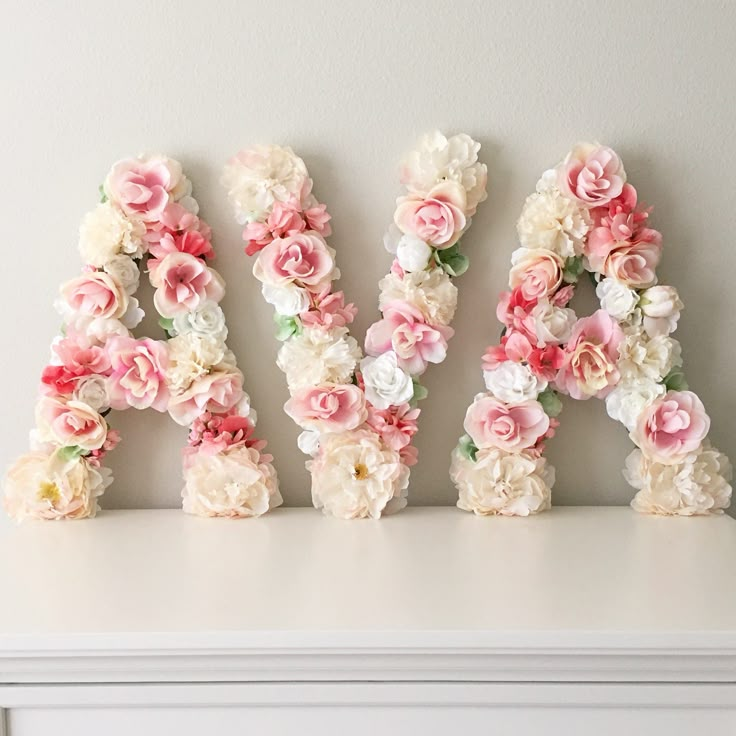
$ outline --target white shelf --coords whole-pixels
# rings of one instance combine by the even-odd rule
[[[413,508],[378,522],[332,520],[311,509],[282,509],[257,520],[200,519],[175,511],[106,511],[93,521],[0,525],[0,683],[62,682],[392,680],[675,682],[736,682],[736,522],[729,517],[671,518],[641,516],[627,508],[560,507],[534,518],[477,518],[452,508]]]

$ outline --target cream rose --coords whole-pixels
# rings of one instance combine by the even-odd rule
[[[598,283],[596,290],[596,294],[600,302],[601,308],[607,312],[615,319],[620,322],[627,319],[635,310],[639,298],[637,292],[630,288],[626,285],[611,278],[605,278]]]
[[[557,291],[563,282],[564,260],[556,253],[549,250],[540,249],[518,248],[512,254],[512,265],[509,277],[509,283],[511,290],[520,287],[523,297],[530,301],[549,297]]]
[[[620,422],[630,431],[634,429],[640,416],[646,408],[658,398],[667,393],[664,385],[649,379],[627,381],[619,384],[605,399],[607,413],[613,419]]]
[[[36,420],[39,439],[43,442],[48,442],[61,447],[78,447],[85,451],[92,451],[102,447],[107,437],[107,422],[95,409],[83,402],[43,396],[39,400],[36,407]]]
[[[534,399],[547,388],[547,381],[536,376],[527,365],[512,361],[505,361],[496,367],[483,373],[485,384],[489,392],[498,399],[509,404],[515,404]]]
[[[106,262],[104,268],[105,272],[111,276],[123,289],[129,296],[133,295],[139,287],[140,271],[138,263],[130,257],[126,255],[116,255]]]

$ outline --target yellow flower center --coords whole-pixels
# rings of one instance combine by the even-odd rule
[[[361,463],[357,463],[354,467],[353,475],[356,480],[362,480],[368,478],[368,469],[366,465]]]
[[[57,503],[60,499],[60,492],[58,486],[54,483],[50,481],[42,481],[39,487],[38,494],[39,500],[45,500],[50,502],[53,504]]]

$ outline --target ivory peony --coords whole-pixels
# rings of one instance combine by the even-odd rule
[[[145,251],[144,238],[146,231],[145,225],[138,220],[126,217],[120,209],[109,201],[100,204],[85,216],[81,224],[79,234],[79,248],[82,258],[86,263],[101,269],[117,256],[122,255],[140,259]]]
[[[428,324],[437,325],[449,325],[454,316],[457,305],[458,292],[449,275],[440,268],[434,268],[428,271],[408,272],[401,277],[392,271],[379,282],[379,308],[384,312],[387,305],[395,301],[404,301],[419,310]]]

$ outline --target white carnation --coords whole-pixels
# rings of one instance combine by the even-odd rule
[[[197,310],[176,315],[173,319],[173,328],[175,333],[179,335],[191,333],[205,337],[211,337],[223,343],[227,339],[228,331],[223,310],[216,302],[207,299]]]
[[[625,320],[635,311],[639,297],[637,292],[624,284],[612,278],[606,278],[599,282],[596,288],[596,294],[600,302],[602,308],[612,317],[620,322]]]
[[[481,515],[527,516],[549,508],[551,504],[551,489],[555,480],[554,468],[542,457],[536,457],[527,451],[511,453],[495,448],[479,450],[474,461],[465,456],[457,447],[453,452],[450,475],[459,493],[457,507]]]
[[[104,265],[104,271],[110,275],[123,289],[131,297],[137,290],[139,286],[140,274],[140,269],[138,264],[132,257],[125,255],[115,255]]]
[[[732,468],[727,457],[714,448],[706,440],[698,450],[690,454],[679,464],[667,465],[647,459],[640,449],[636,449],[627,458],[624,476],[629,484],[638,491],[631,504],[634,509],[643,513],[670,515],[697,515],[719,513],[730,505]]]
[[[486,387],[497,399],[509,404],[514,404],[529,400],[536,399],[539,394],[547,388],[548,382],[536,376],[526,364],[510,361],[505,361],[496,367],[483,373]]]
[[[101,413],[109,409],[108,379],[104,376],[95,374],[80,378],[75,384],[73,395],[73,400],[85,403],[97,412]]]
[[[142,222],[126,217],[112,202],[108,201],[100,204],[85,216],[80,227],[79,249],[82,257],[85,262],[98,268],[105,266],[109,260],[118,255],[123,254],[139,259],[145,251],[143,237],[147,229]]]
[[[625,336],[620,346],[620,357],[618,366],[623,384],[637,383],[648,380],[658,382],[663,378],[674,368],[682,365],[681,346],[676,340],[665,336],[659,336],[651,338],[644,334],[640,328],[632,328],[625,331]]]
[[[429,325],[448,325],[453,319],[457,306],[458,290],[447,273],[442,268],[434,268],[428,271],[407,272],[402,277],[390,271],[379,283],[379,306],[382,312],[390,302],[398,300],[406,302],[419,310]]]
[[[649,288],[642,292],[640,306],[643,317],[643,327],[650,336],[666,336],[675,331],[682,310],[684,306],[675,287],[662,285],[658,285]]]
[[[169,362],[166,376],[168,385],[173,394],[179,394],[185,391],[199,378],[210,372],[212,367],[226,362],[233,362],[232,354],[227,349],[224,343],[210,336],[204,336],[193,333],[185,333],[168,340]]]
[[[582,254],[584,239],[590,228],[590,218],[587,210],[564,196],[557,189],[551,188],[533,193],[526,200],[520,217],[517,223],[517,229],[521,246],[528,248],[541,248],[553,251],[565,259]]]
[[[557,345],[567,342],[571,335],[572,329],[578,319],[573,309],[557,307],[550,303],[548,299],[543,299],[533,308],[531,315],[535,323],[535,332],[539,342],[545,345]]]
[[[307,290],[292,283],[280,286],[275,286],[264,283],[262,285],[262,293],[266,302],[274,306],[275,310],[279,315],[288,316],[295,316],[307,310],[310,305],[310,298]]]
[[[620,383],[609,393],[605,400],[607,413],[613,419],[620,422],[631,432],[634,428],[639,418],[645,409],[656,399],[666,393],[666,388],[663,384],[647,379]]]
[[[361,354],[360,349],[355,339],[348,334],[347,328],[328,329],[304,327],[301,333],[286,341],[279,350],[276,364],[286,375],[287,383],[291,392],[297,389],[322,383],[345,383],[350,381]]]
[[[378,409],[386,409],[391,406],[400,405],[407,402],[412,398],[414,390],[411,376],[399,367],[397,354],[391,350],[377,357],[366,357],[361,362],[361,372],[365,385],[365,392],[367,400]]]

